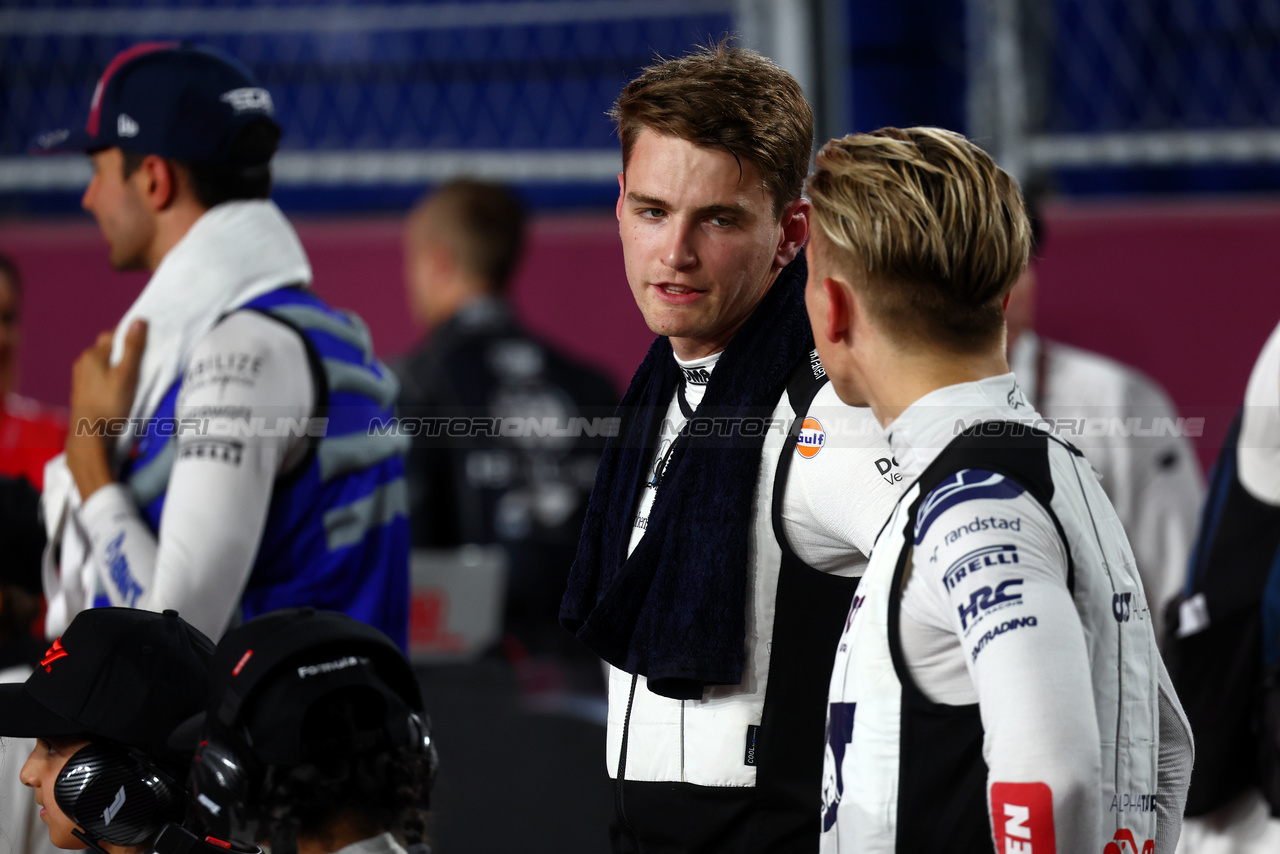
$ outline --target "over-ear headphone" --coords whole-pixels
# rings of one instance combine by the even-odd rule
[[[115,744],[98,742],[86,745],[69,758],[55,780],[54,795],[57,806],[83,830],[81,839],[91,844],[99,840],[122,846],[140,845],[151,841],[165,825],[182,819],[185,803],[185,791],[171,776],[143,757]]]
[[[263,791],[270,789],[275,768],[264,765],[253,753],[252,740],[242,725],[225,735],[206,729],[191,765],[191,810],[201,828],[213,836],[246,844],[256,841],[260,815],[255,807]],[[336,739],[314,751],[308,761],[322,760],[328,755],[372,753],[382,750],[424,758],[428,776],[424,782],[421,808],[428,809],[431,787],[439,761],[428,721],[417,712],[407,711],[401,723],[390,723],[378,732],[366,732],[346,741]]]
[[[261,792],[271,789],[273,768],[264,765],[254,753],[247,729],[241,724],[228,733],[211,732],[207,725],[194,757],[189,780],[192,812],[202,830],[216,837],[247,845],[256,841],[259,816],[256,808]],[[438,764],[438,757],[427,720],[416,711],[408,710],[401,721],[388,722],[380,731],[361,733],[352,738],[331,740],[312,752],[307,761],[322,760],[328,756],[383,751],[398,752],[425,759],[428,777],[424,784],[423,809],[429,807],[429,794]]]
[[[276,786],[275,776],[303,764],[326,766],[333,760],[384,752],[414,758],[424,774],[421,807],[425,807],[438,760],[413,669],[398,647],[378,631],[343,615],[301,609],[290,612],[273,612],[241,626],[224,637],[215,659],[215,682],[210,710],[206,714],[189,776],[191,825],[214,837],[246,845],[257,841],[261,802]]]
[[[207,726],[194,756],[189,779],[192,817],[201,830],[218,838],[246,845],[257,841],[258,815],[254,806],[265,772],[248,745],[210,733]]]

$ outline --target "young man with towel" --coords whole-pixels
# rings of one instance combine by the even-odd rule
[[[819,798],[825,690],[837,637],[875,534],[900,491],[894,462],[869,412],[839,404],[817,359],[803,306],[809,203],[799,196],[812,145],[812,114],[795,79],[758,54],[720,45],[651,67],[625,88],[614,109],[624,154],[617,211],[628,279],[640,310],[657,337],[621,403],[621,432],[604,450],[561,614],[561,622],[609,664],[608,770],[617,788],[612,838],[615,851],[816,852],[815,806]]]
[[[72,423],[65,454],[46,471],[45,515],[51,542],[45,565],[49,633],[56,634],[81,609],[107,603],[156,610],[175,608],[210,637],[220,637],[238,611],[245,619],[274,608],[306,604],[343,611],[381,629],[403,646],[407,641],[408,535],[403,474],[405,445],[396,438],[368,434],[371,421],[389,418],[398,387],[394,376],[374,358],[367,330],[359,319],[332,309],[310,291],[311,268],[295,232],[271,200],[271,158],[281,135],[269,95],[242,65],[212,50],[182,43],[140,43],[114,58],[97,84],[84,132],[57,131],[40,138],[45,149],[89,152],[95,172],[81,204],[97,219],[117,270],[151,270],[152,278],[112,333],[103,333],[75,364],[71,399]]]

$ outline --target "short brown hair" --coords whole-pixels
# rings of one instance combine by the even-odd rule
[[[643,128],[678,137],[699,146],[726,150],[740,162],[745,159],[759,171],[773,199],[775,217],[780,216],[784,206],[800,197],[813,143],[813,114],[799,84],[790,74],[756,52],[721,44],[703,47],[684,56],[651,65],[625,87],[609,114],[617,125],[625,170],[637,137]]]
[[[1017,281],[1029,260],[1030,228],[1021,194],[1014,179],[996,165],[989,155],[960,135],[940,128],[884,128],[868,134],[853,134],[827,143],[817,155],[816,169],[805,186],[813,204],[813,219],[817,228],[851,268],[861,264],[868,275],[864,292],[871,311],[893,335],[941,345],[956,352],[973,352],[991,345],[1004,325],[1002,300]]]
[[[231,161],[226,163],[194,163],[165,158],[171,166],[181,168],[187,174],[195,200],[206,210],[227,201],[270,199],[272,189],[272,170],[270,162],[276,151],[282,132],[273,120],[255,119],[240,129],[232,143]],[[148,153],[122,150],[123,177],[127,179],[141,166]]]
[[[419,240],[429,228],[432,242],[445,242],[451,247],[458,262],[471,274],[483,281],[492,293],[502,296],[508,291],[512,275],[524,245],[526,212],[521,202],[506,186],[469,179],[457,179],[447,183],[418,203],[410,217],[410,229]]]

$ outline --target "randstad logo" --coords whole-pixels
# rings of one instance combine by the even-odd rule
[[[819,453],[825,441],[825,432],[821,424],[816,418],[806,417],[802,423],[801,430],[797,439],[796,452],[805,458],[812,458]]]

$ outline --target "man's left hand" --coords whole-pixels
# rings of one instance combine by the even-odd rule
[[[122,358],[117,365],[110,365],[113,332],[100,333],[94,345],[84,351],[74,363],[70,404],[70,426],[66,447],[67,463],[83,501],[100,488],[115,481],[110,468],[107,431],[93,428],[101,419],[123,418],[129,414],[137,384],[139,368],[146,341],[147,329],[145,321],[135,320],[126,334]]]

